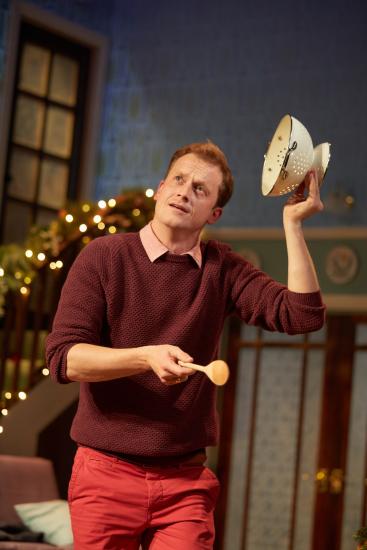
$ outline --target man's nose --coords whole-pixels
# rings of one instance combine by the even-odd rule
[[[192,188],[191,182],[190,181],[186,181],[181,184],[177,191],[177,195],[185,199],[185,200],[189,200],[189,198]]]

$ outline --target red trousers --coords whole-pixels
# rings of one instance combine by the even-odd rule
[[[219,482],[211,470],[200,464],[193,464],[188,461],[177,466],[151,467],[143,467],[123,461],[88,448],[80,447],[77,452],[69,486],[69,502],[74,539],[74,550],[138,550],[141,545],[142,550],[209,550],[213,548],[214,534],[213,512],[219,491]]]

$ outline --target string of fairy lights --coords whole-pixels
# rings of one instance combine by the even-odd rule
[[[139,230],[152,218],[154,210],[154,190],[149,188],[144,190],[130,190],[117,197],[106,200],[100,200],[96,203],[87,202],[71,205],[66,209],[59,211],[57,219],[52,221],[47,227],[33,227],[23,246],[14,244],[0,246],[0,317],[6,315],[5,298],[8,291],[17,292],[26,298],[30,295],[33,284],[38,275],[39,270],[48,264],[48,268],[52,271],[61,270],[64,266],[63,261],[58,257],[71,241],[80,241],[84,245],[88,244],[93,238],[106,234],[113,234],[119,232]],[[0,400],[0,434],[4,433],[4,428],[1,424],[1,419],[8,416],[11,406],[20,401],[24,401],[28,398],[25,390],[11,391],[6,388],[2,392]],[[43,376],[49,376],[49,371],[44,365],[40,371]]]

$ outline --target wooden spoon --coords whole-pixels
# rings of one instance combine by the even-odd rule
[[[229,377],[229,369],[227,363],[222,360],[216,360],[205,366],[197,365],[197,364],[180,361],[177,362],[181,366],[205,373],[214,384],[219,386],[224,385],[227,381]]]

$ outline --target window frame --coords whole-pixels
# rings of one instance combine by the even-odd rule
[[[95,175],[98,140],[100,132],[103,93],[107,61],[107,40],[104,36],[29,4],[15,0],[11,7],[6,48],[6,62],[4,76],[4,92],[2,98],[0,96],[0,108],[4,116],[0,122],[0,150],[4,152],[0,157],[0,211],[3,207],[3,202],[6,166],[11,127],[13,98],[15,91],[17,64],[18,48],[22,23],[28,24],[45,29],[45,31],[79,44],[89,51],[88,82],[83,121],[83,137],[80,141],[80,155],[78,161],[78,189],[71,190],[71,195],[79,200],[88,199],[92,194]],[[72,171],[76,169],[75,161],[71,166]],[[81,132],[81,128],[76,127],[75,132]]]

